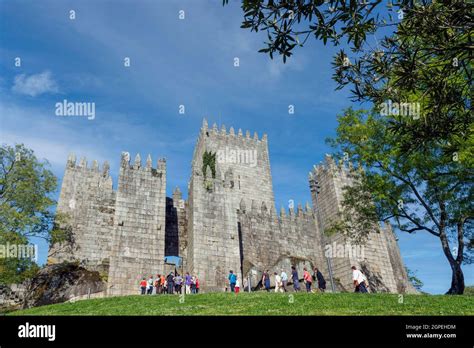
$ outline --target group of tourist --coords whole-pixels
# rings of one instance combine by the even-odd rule
[[[171,272],[167,275],[161,274],[157,274],[156,278],[150,276],[148,280],[144,277],[140,283],[141,295],[150,294],[179,294],[184,292],[186,294],[197,294],[200,288],[199,279],[194,275],[190,275],[188,271],[183,278],[178,272]]]
[[[307,292],[313,292],[312,288],[313,282],[317,282],[317,286],[320,292],[324,292],[326,288],[326,282],[321,272],[315,266],[312,276],[306,267],[303,270],[303,282],[305,286]],[[287,292],[287,286],[289,278],[286,272],[282,269],[280,273],[274,272],[274,282],[275,286],[274,291],[277,292]],[[300,291],[300,278],[297,270],[295,266],[291,266],[291,280],[293,284],[293,288],[295,292]],[[262,274],[261,285],[268,293],[270,290],[270,283],[271,283],[269,270],[267,270]]]
[[[319,269],[315,267],[312,275],[305,266],[303,270],[303,283],[305,284],[306,292],[313,292],[313,283],[317,283],[317,289],[321,292],[325,292],[326,288],[326,281],[323,275]],[[352,275],[355,292],[366,293],[368,292],[368,284],[367,279],[363,273],[354,266],[352,266]],[[274,271],[274,292],[287,292],[287,286],[289,278],[286,272],[282,268],[280,273]],[[228,277],[228,280],[230,291],[237,293],[240,291],[240,282],[237,275],[230,269]],[[294,292],[300,292],[300,280],[298,272],[295,266],[291,266],[291,278],[293,285]],[[264,288],[269,293],[271,285],[270,273],[267,269],[263,274],[259,284],[260,288]]]
[[[161,274],[157,274],[156,278],[150,276],[148,280],[144,277],[140,283],[141,294],[179,294],[183,293],[188,294],[198,294],[200,286],[199,279],[194,275],[190,275],[188,271],[183,278],[178,272],[171,272],[167,275]],[[305,284],[306,292],[313,292],[313,284],[316,283],[314,287],[321,292],[325,292],[326,288],[326,281],[323,275],[317,267],[315,267],[312,275],[305,266],[303,270],[303,283]],[[366,276],[354,266],[352,266],[352,276],[355,292],[368,293],[368,282]],[[273,272],[274,282],[274,292],[288,292],[287,288],[289,276],[282,268],[280,272]],[[240,279],[231,269],[227,278],[230,291],[236,293],[240,293],[241,284]],[[295,292],[301,291],[300,286],[300,278],[296,266],[291,266],[291,280],[293,284],[293,288]],[[259,287],[269,292],[271,287],[271,281],[269,269],[263,273]]]

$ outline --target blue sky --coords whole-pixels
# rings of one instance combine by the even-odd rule
[[[103,0],[85,1],[0,1],[0,142],[9,144],[23,143],[32,148],[40,158],[48,159],[55,174],[61,179],[68,153],[73,151],[78,157],[86,156],[88,160],[109,161],[115,184],[121,152],[140,153],[143,159],[150,152],[155,162],[160,157],[167,157],[168,196],[178,185],[185,195],[194,145],[204,116],[211,123],[268,135],[274,189],[277,206],[286,206],[289,199],[303,203],[311,200],[306,177],[313,164],[320,162],[331,150],[325,143],[325,138],[335,135],[336,115],[351,104],[348,90],[336,91],[332,79],[331,60],[337,49],[312,40],[285,64],[258,52],[266,36],[241,29],[242,13],[237,2],[223,8],[220,1]],[[400,248],[405,262],[425,283],[424,291],[441,294],[449,288],[450,269],[436,238],[422,233],[409,236],[400,234]],[[55,103],[65,100],[96,103],[96,119],[60,117],[55,116]],[[474,276],[471,267],[465,267],[466,283],[473,284]],[[47,250],[45,243],[40,243],[40,261],[44,261]],[[15,57],[21,57],[21,67],[15,67]],[[124,67],[125,57],[130,57],[131,67]],[[294,105],[295,114],[288,114],[288,105]],[[185,115],[179,113],[179,105],[185,105]],[[75,10],[76,19],[70,20],[70,10]],[[179,10],[184,10],[185,19],[179,19]],[[236,56],[241,66],[233,66]]]

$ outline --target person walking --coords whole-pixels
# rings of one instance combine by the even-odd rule
[[[269,270],[267,270],[263,273],[262,278],[262,283],[264,286],[266,291],[269,292],[270,290],[270,281]]]
[[[363,273],[354,266],[351,267],[352,270],[352,274],[353,282],[355,289],[354,293],[355,292],[360,293],[367,293],[368,291],[366,285],[366,278]]]
[[[191,293],[194,294],[196,293],[196,277],[193,275],[191,278]]]
[[[239,293],[240,289],[240,281],[238,277],[239,276],[236,276],[235,291],[236,294]]]
[[[232,270],[230,270],[229,272],[228,281],[229,279],[229,284],[231,292],[235,292],[235,286],[237,278],[235,274],[234,274]]]
[[[281,269],[281,273],[280,275],[282,283],[282,288],[284,292],[287,292],[286,285],[287,287],[288,279],[288,275],[283,271],[285,270]]]
[[[304,277],[303,275],[304,282],[306,286],[306,291],[308,292],[312,292],[311,289],[312,281],[312,277],[310,273],[308,272],[306,266],[304,269]]]
[[[295,266],[292,266],[292,278],[294,290],[295,292],[299,292],[300,291],[299,278],[298,273]]]
[[[191,292],[192,278],[188,271],[185,276],[185,292],[186,294],[190,294]]]
[[[177,294],[181,294],[183,281],[183,277],[178,273],[175,277],[175,286]]]
[[[147,294],[151,295],[153,292],[153,282],[154,284],[153,276],[151,275],[148,280],[147,285]]]
[[[326,282],[322,274],[318,269],[316,266],[314,269],[313,279],[318,282],[318,288],[321,292],[325,292],[326,286]]]
[[[195,293],[198,294],[199,292],[200,285],[199,280],[197,276],[195,276],[195,283],[196,287],[195,289]]]
[[[275,292],[283,292],[282,286],[282,282],[281,277],[277,272],[274,272],[275,282]]]
[[[161,294],[161,275],[159,274],[158,273],[154,283],[154,286],[156,290],[155,294]]]
[[[144,277],[140,283],[141,295],[145,295],[147,287],[147,281],[145,277]]]
[[[174,279],[173,272],[170,272],[166,279],[167,283],[167,293],[169,294],[173,294],[174,286]]]
[[[166,278],[164,274],[161,274],[160,279],[161,293],[166,293],[167,291],[167,289]]]

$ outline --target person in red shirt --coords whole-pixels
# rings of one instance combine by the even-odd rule
[[[147,282],[146,278],[143,278],[141,282],[140,281],[141,294],[144,295],[145,295],[147,287]]]
[[[195,287],[196,294],[199,293],[199,286],[200,288],[199,280],[196,275],[195,283],[196,283],[195,285],[196,289]]]

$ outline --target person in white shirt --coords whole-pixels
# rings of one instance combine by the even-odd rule
[[[277,272],[274,272],[275,280],[275,292],[283,292],[282,285],[282,280],[280,276]]]
[[[281,274],[282,288],[284,292],[287,292],[286,286],[287,286],[288,279],[288,275],[285,273],[283,269],[281,270]]]
[[[368,292],[365,283],[366,278],[365,277],[363,273],[354,266],[352,266],[352,275],[353,281],[355,288],[355,292],[366,293]]]
[[[150,276],[149,280],[148,278],[147,287],[147,294],[150,294],[150,296],[153,292],[153,276]]]
[[[236,281],[234,289],[235,293],[239,293],[240,289],[240,280],[236,275]]]

